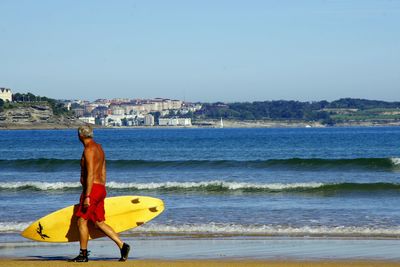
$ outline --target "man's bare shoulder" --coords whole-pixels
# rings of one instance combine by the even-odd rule
[[[96,143],[93,144],[89,146],[85,147],[84,152],[85,156],[88,155],[96,154],[100,153],[104,153],[101,145]]]
[[[91,145],[87,146],[84,148],[84,152],[85,156],[88,155],[96,153],[98,149],[97,148],[95,145]]]

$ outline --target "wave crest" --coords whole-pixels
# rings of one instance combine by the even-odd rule
[[[238,192],[245,193],[328,193],[351,192],[391,191],[400,191],[400,184],[394,183],[322,183],[318,182],[298,183],[259,183],[231,182],[215,180],[213,181],[187,182],[163,182],[157,183],[153,182],[149,183],[132,183],[110,182],[106,186],[114,191],[130,192],[139,191],[184,192],[190,191],[202,193],[234,193]],[[82,185],[78,182],[56,182],[52,183],[46,182],[29,181],[25,182],[0,182],[0,191],[14,190],[15,191],[63,191],[80,190]]]
[[[150,223],[126,232],[126,234],[138,234],[163,235],[182,235],[199,237],[204,236],[286,236],[298,237],[299,236],[314,236],[318,237],[322,236],[343,237],[400,237],[400,227],[390,227],[352,226],[301,226],[297,227],[293,226],[277,225],[249,225],[218,223],[212,222],[205,224],[176,224],[172,225],[168,224]],[[0,233],[20,233],[33,222],[0,222]]]
[[[400,166],[400,158],[366,158],[344,159],[305,158],[290,158],[288,159],[279,159],[257,160],[244,161],[230,160],[188,160],[166,161],[127,160],[107,160],[107,167],[111,169],[126,170],[145,168],[177,168],[181,169],[190,168],[207,168],[220,169],[233,168],[262,169],[298,169],[302,170],[343,169],[370,169],[388,171],[397,170]],[[40,158],[37,159],[0,160],[0,169],[16,170],[21,171],[37,171],[50,172],[64,170],[69,170],[73,171],[79,170],[79,160],[67,159],[50,159]]]
[[[380,227],[358,226],[302,226],[298,227],[281,225],[251,225],[229,224],[219,223],[197,224],[167,225],[151,223],[131,231],[132,232],[148,233],[169,234],[205,235],[231,235],[244,236],[248,235],[269,236],[325,236],[348,237],[400,237],[400,227],[392,227],[384,228]]]

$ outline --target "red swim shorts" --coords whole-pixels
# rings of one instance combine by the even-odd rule
[[[106,196],[106,189],[104,185],[94,183],[91,191],[90,198],[90,206],[87,208],[84,207],[85,194],[84,196],[83,192],[80,198],[80,202],[76,216],[82,218],[86,220],[90,220],[94,223],[98,221],[98,222],[105,221],[105,217],[104,200]]]

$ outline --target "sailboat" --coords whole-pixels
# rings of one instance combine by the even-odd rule
[[[220,128],[224,128],[224,126],[223,121],[221,116],[220,124]]]

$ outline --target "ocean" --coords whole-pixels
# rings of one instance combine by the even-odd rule
[[[103,145],[107,161],[107,180],[108,196],[127,195],[146,195],[163,199],[166,206],[164,213],[146,225],[127,232],[122,235],[159,237],[177,236],[188,238],[215,237],[279,237],[292,238],[305,237],[360,238],[365,239],[400,238],[400,128],[392,127],[346,128],[212,129],[95,129],[95,140]],[[18,242],[24,240],[20,235],[21,231],[33,221],[51,212],[66,206],[76,204],[80,194],[80,169],[79,162],[83,148],[77,137],[77,130],[1,130],[0,135],[0,242]]]

